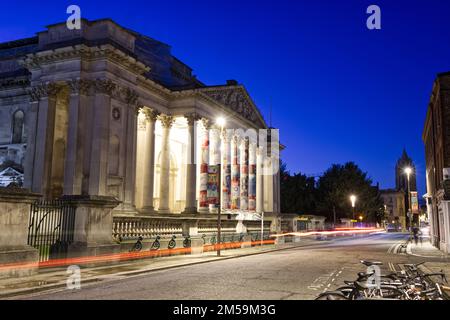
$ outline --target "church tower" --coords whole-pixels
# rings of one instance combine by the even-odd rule
[[[404,148],[402,155],[397,162],[396,167],[396,189],[399,190],[407,191],[408,186],[407,177],[405,173],[405,168],[409,167],[413,170],[410,176],[410,185],[411,191],[417,191],[416,176],[416,169],[414,163],[407,153]]]

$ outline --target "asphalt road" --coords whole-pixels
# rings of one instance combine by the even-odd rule
[[[332,243],[296,248],[268,253],[177,268],[93,284],[83,285],[80,290],[63,290],[35,295],[26,299],[214,299],[227,300],[284,299],[313,299],[321,292],[342,285],[343,280],[355,280],[357,271],[364,271],[365,267],[358,262],[362,259],[384,261],[382,269],[386,272],[394,268],[399,270],[401,263],[422,262],[423,258],[393,253],[395,246],[405,240],[406,236],[401,234],[380,234],[367,237],[337,240]]]

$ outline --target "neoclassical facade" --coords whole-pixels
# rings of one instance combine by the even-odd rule
[[[0,150],[24,166],[24,186],[50,199],[66,195],[107,195],[116,197],[122,203],[114,210],[118,214],[141,215],[149,214],[170,215],[174,214],[203,215],[217,212],[218,206],[238,220],[254,219],[256,213],[279,213],[280,204],[278,167],[279,147],[277,130],[269,130],[261,114],[244,87],[231,79],[225,85],[207,86],[194,76],[190,67],[171,55],[170,46],[122,27],[109,19],[92,21],[83,20],[81,30],[69,30],[64,23],[49,26],[35,37],[0,44]]]

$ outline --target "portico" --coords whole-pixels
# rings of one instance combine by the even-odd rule
[[[190,68],[172,55],[167,45],[123,28],[111,20],[83,21],[82,32],[73,32],[67,29],[64,23],[52,25],[32,39],[3,46],[11,49],[10,60],[6,58],[0,64],[10,72],[29,72],[29,77],[21,87],[2,87],[0,94],[3,108],[20,109],[25,118],[27,142],[24,163],[24,186],[51,199],[74,195],[113,196],[122,203],[113,210],[115,216],[167,219],[188,217],[202,219],[212,218],[220,204],[222,213],[232,220],[255,220],[261,212],[278,214],[279,210],[278,133],[267,132],[267,124],[243,85],[231,79],[225,85],[209,86],[196,79]],[[218,126],[217,118],[223,118],[225,122]],[[17,52],[26,52],[18,57]]]

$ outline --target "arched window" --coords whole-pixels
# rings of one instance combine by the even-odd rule
[[[22,110],[18,110],[13,114],[12,133],[12,143],[15,144],[23,143],[24,125],[24,113]]]

